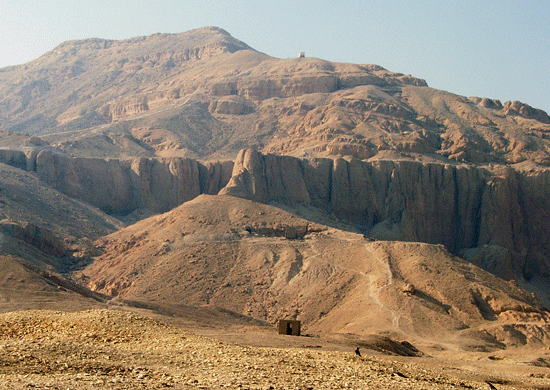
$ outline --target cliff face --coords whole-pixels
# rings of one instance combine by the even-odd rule
[[[509,168],[494,171],[468,166],[402,161],[387,161],[365,162],[360,160],[300,159],[286,156],[264,155],[252,150],[242,150],[237,159],[231,180],[220,193],[242,197],[264,203],[275,201],[286,203],[310,205],[321,208],[341,219],[353,223],[373,237],[392,240],[415,241],[443,244],[453,252],[473,256],[480,253],[465,250],[469,248],[496,248],[507,253],[508,263],[484,265],[501,276],[512,278],[520,275],[529,278],[535,275],[549,275],[550,229],[547,223],[550,211],[550,172],[544,170],[520,171]]]
[[[238,95],[254,101],[266,100],[274,97],[281,98],[295,97],[310,94],[316,94],[330,93],[342,89],[349,89],[359,86],[371,85],[381,87],[410,85],[427,87],[425,80],[401,74],[389,72],[375,65],[363,65],[337,64],[312,58],[298,58],[287,60],[283,66],[276,65],[276,61],[271,60],[247,71],[246,77],[229,77],[218,83],[213,83],[210,87],[210,93],[214,96],[223,96]]]
[[[24,153],[18,151],[0,150],[0,162],[35,173],[41,180],[55,189],[73,198],[82,200],[110,214],[124,215],[141,208],[149,209],[155,212],[165,212],[203,193],[215,194],[229,181],[233,164],[229,162],[222,162],[202,164],[195,160],[183,158],[138,158],[126,160],[110,159],[74,158],[45,151]]]
[[[110,214],[125,215],[137,209],[148,209],[154,212],[165,212],[201,194],[226,194],[265,203],[275,201],[292,205],[308,205],[324,210],[342,222],[354,225],[372,237],[387,240],[422,242],[444,245],[450,250],[506,279],[550,275],[550,228],[547,222],[550,218],[550,171],[542,169],[524,170],[502,167],[491,170],[474,166],[382,160],[370,162],[354,159],[305,159],[267,154],[248,149],[240,152],[235,162],[200,163],[195,160],[182,158],[140,158],[125,160],[73,158],[44,151],[23,152],[0,150],[0,162],[33,172],[44,182],[60,192],[95,206]]]

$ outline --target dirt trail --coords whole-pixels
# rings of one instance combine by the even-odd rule
[[[396,311],[384,304],[380,299],[380,294],[383,289],[387,288],[393,284],[393,275],[389,264],[385,262],[369,248],[368,244],[365,244],[364,247],[368,254],[374,261],[371,265],[379,265],[380,272],[375,274],[362,272],[357,269],[335,264],[324,258],[321,250],[312,244],[311,247],[316,253],[310,259],[316,259],[328,265],[334,270],[342,270],[359,275],[362,279],[366,280],[368,288],[367,290],[369,299],[382,310],[388,312],[391,320],[392,330],[403,333],[403,329],[400,329],[400,321],[401,315]],[[345,241],[352,242],[357,242],[361,240],[346,238],[341,238]]]
[[[372,259],[381,266],[385,275],[385,282],[380,282],[378,278],[374,279],[372,275],[367,275],[369,279],[369,295],[374,302],[380,307],[388,312],[391,316],[393,329],[396,331],[402,330],[399,325],[399,321],[401,317],[399,313],[382,303],[379,298],[381,290],[388,287],[393,284],[393,275],[389,264],[385,262],[369,248],[369,244],[365,244],[365,249]],[[378,287],[373,287],[373,281],[377,282]]]

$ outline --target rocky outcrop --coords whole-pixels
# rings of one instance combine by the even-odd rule
[[[325,72],[321,74],[306,74],[280,75],[268,77],[247,77],[215,83],[210,86],[210,93],[215,96],[222,96],[239,95],[255,101],[277,97],[281,98],[292,97],[316,93],[330,93],[342,89],[348,89],[363,85],[373,85],[381,87],[399,85],[428,86],[425,80],[399,74],[392,74],[382,77],[365,71],[353,73]],[[290,64],[291,68],[297,64]]]
[[[500,100],[496,99],[485,98],[475,97],[469,97],[470,100],[479,105],[485,108],[497,109],[501,109],[504,107],[503,106]]]
[[[518,116],[527,119],[533,119],[545,124],[550,124],[550,116],[543,110],[534,108],[527,104],[517,101],[506,101],[503,105],[499,99],[494,99],[474,97],[470,97],[469,99],[477,104],[481,105],[483,107],[497,110],[501,110],[504,114],[512,116]]]
[[[211,113],[223,114],[232,115],[244,115],[252,113],[255,110],[253,104],[245,98],[238,96],[228,96],[215,100],[211,101],[208,108]]]
[[[15,150],[4,149],[0,149],[0,163],[12,166],[20,169],[27,170],[28,159],[26,155],[23,151]]]
[[[59,239],[49,230],[27,222],[22,222],[5,219],[0,221],[0,232],[4,234],[23,241],[50,255],[61,256],[66,254],[67,250],[61,239]]]
[[[382,239],[412,241],[443,244],[455,254],[467,249],[489,245],[503,248],[511,253],[513,259],[510,273],[508,267],[492,270],[508,278],[519,275],[529,278],[535,275],[550,275],[550,229],[546,221],[550,218],[550,171],[540,170],[525,172],[510,168],[492,171],[471,166],[401,161],[385,161],[367,162],[355,159],[300,159],[286,156],[264,155],[252,150],[243,150],[236,160],[232,178],[220,194],[237,196],[265,203],[276,201],[285,203],[310,205],[324,209],[338,218],[353,223],[370,235]]]
[[[540,109],[534,108],[527,104],[517,101],[508,101],[504,103],[503,110],[504,114],[515,116],[519,116],[528,119],[534,119],[542,123],[550,124],[550,118],[546,112]]]
[[[110,122],[119,120],[127,117],[133,115],[139,114],[149,110],[148,101],[146,96],[137,96],[116,102],[112,102],[98,109],[98,114],[104,117]]]

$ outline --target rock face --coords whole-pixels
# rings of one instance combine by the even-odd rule
[[[493,171],[469,166],[401,161],[384,161],[366,162],[359,160],[299,159],[286,156],[264,155],[251,149],[241,151],[236,161],[232,178],[220,194],[237,196],[265,203],[276,201],[289,204],[304,204],[321,208],[343,220],[353,223],[372,236],[383,239],[426,242],[443,244],[455,253],[471,248],[489,245],[503,248],[510,253],[511,264],[493,269],[497,274],[509,278],[519,275],[529,278],[535,275],[550,275],[550,263],[547,259],[550,252],[550,230],[546,222],[550,216],[550,173],[546,170],[521,171],[508,168]]]
[[[52,232],[47,229],[39,227],[31,223],[8,220],[0,220],[0,231],[2,233],[23,241],[50,255],[59,256],[65,255],[67,251],[62,241],[57,238]]]
[[[73,198],[82,200],[110,214],[124,215],[140,208],[149,209],[155,212],[165,212],[203,193],[217,193],[229,180],[233,166],[233,162],[221,162],[202,164],[192,159],[178,158],[137,158],[128,160],[80,158],[73,158],[48,151],[29,153],[5,150],[0,150],[0,162],[35,173],[41,180],[55,189]]]
[[[527,119],[533,119],[541,123],[550,124],[550,118],[546,112],[542,110],[534,108],[527,104],[519,101],[508,101],[503,104],[498,99],[494,99],[475,97],[470,97],[469,99],[483,107],[491,109],[500,110],[506,115],[517,116]]]
[[[107,105],[101,109],[97,110],[109,121],[116,121],[121,119],[132,115],[141,113],[149,110],[146,96],[139,96],[134,98],[123,101],[110,104]]]
[[[137,209],[148,209],[154,212],[165,212],[201,194],[226,194],[265,203],[274,201],[294,205],[308,205],[322,209],[346,223],[351,223],[375,238],[443,244],[452,252],[463,256],[504,278],[550,276],[550,229],[547,223],[550,217],[550,171],[542,169],[522,170],[505,167],[491,169],[464,165],[383,160],[368,162],[356,159],[304,159],[260,153],[250,148],[240,152],[235,162],[200,163],[195,160],[182,158],[138,158],[129,160],[73,158],[46,151],[23,152],[0,150],[0,161],[33,172],[44,182],[60,192],[95,206],[110,214],[125,215]],[[496,257],[500,260],[487,263],[487,259]]]
[[[533,119],[538,121],[542,123],[550,124],[550,118],[546,112],[542,110],[538,109],[532,107],[527,104],[517,101],[508,101],[504,103],[503,110],[507,115],[520,116],[527,119]]]
[[[210,112],[218,114],[237,115],[245,115],[254,112],[255,108],[250,102],[243,98],[239,96],[227,96],[211,102],[208,108]]]
[[[395,73],[377,74],[373,72],[383,71],[382,67],[370,66],[346,66],[312,58],[298,58],[287,61],[283,70],[275,70],[272,64],[262,64],[249,72],[245,77],[226,78],[223,82],[211,84],[210,93],[215,96],[239,95],[254,101],[258,101],[273,98],[285,98],[318,93],[330,93],[342,89],[350,89],[358,86],[371,85],[383,87],[402,85],[427,86],[427,81],[420,79]]]

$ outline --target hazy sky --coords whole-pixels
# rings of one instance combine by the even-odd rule
[[[0,67],[27,62],[45,53],[64,41],[94,37],[113,39],[122,39],[160,32],[175,33],[209,25],[221,27],[259,51],[280,58],[294,57],[302,50],[306,55],[332,61],[377,64],[389,70],[424,78],[430,86],[462,95],[496,98],[502,101],[519,100],[550,112],[550,1],[513,1],[499,0],[458,1],[386,0],[281,1],[139,0],[0,0]]]

